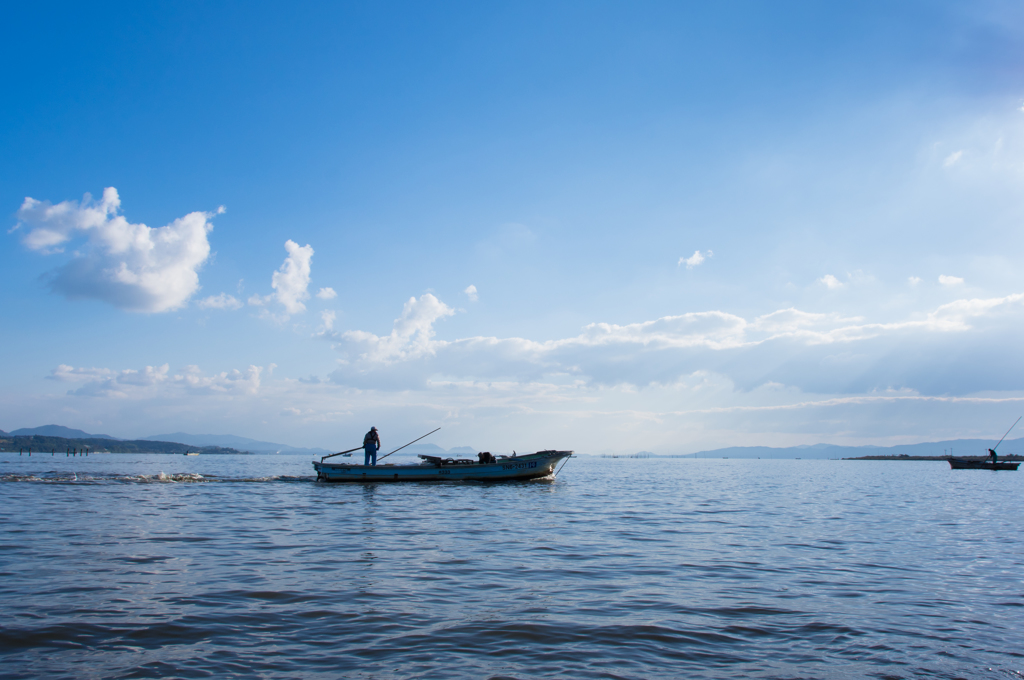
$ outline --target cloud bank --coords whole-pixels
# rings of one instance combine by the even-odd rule
[[[849,394],[895,389],[931,394],[962,394],[981,389],[1009,389],[1018,363],[1024,376],[1024,361],[1014,360],[1004,376],[995,357],[1015,356],[1000,338],[1012,337],[994,330],[1019,323],[1024,306],[1024,292],[999,298],[959,300],[940,306],[927,313],[889,322],[867,322],[863,318],[785,309],[751,319],[720,311],[695,312],[631,324],[591,323],[575,337],[540,342],[522,338],[473,337],[453,340],[437,340],[434,325],[453,311],[431,294],[407,301],[389,336],[357,331],[329,335],[343,356],[331,377],[336,383],[366,389],[424,389],[443,383],[575,384],[590,387],[627,385],[638,389],[673,384],[695,374],[715,375],[741,390],[754,390],[769,383],[814,393]],[[972,368],[935,359],[951,352],[978,354]]]
[[[324,311],[321,333],[340,353],[335,371],[322,376],[269,378],[274,365],[207,373],[192,365],[173,372],[167,364],[125,370],[59,365],[48,378],[72,388],[58,396],[5,401],[5,412],[64,408],[108,423],[114,413],[125,424],[156,418],[188,419],[192,427],[236,427],[257,419],[265,427],[291,431],[298,442],[315,435],[324,446],[343,430],[360,436],[369,422],[410,429],[409,439],[442,423],[457,438],[441,445],[475,445],[502,450],[564,446],[587,452],[636,450],[637,437],[644,437],[644,449],[675,454],[730,444],[788,445],[821,441],[888,444],[986,432],[1024,404],[1024,362],[1013,340],[1024,315],[1024,292],[1000,297],[959,299],[904,318],[876,320],[788,308],[749,318],[718,310],[685,313],[629,324],[591,323],[570,337],[539,341],[517,337],[439,338],[442,322],[455,311],[431,293],[407,300],[389,332],[334,331],[335,313]]]
[[[65,201],[55,205],[27,197],[18,212],[19,223],[15,229],[28,228],[21,242],[29,249],[47,255],[59,253],[77,236],[87,240],[73,255],[70,261],[53,271],[47,279],[51,289],[71,299],[89,298],[101,300],[127,311],[157,313],[182,308],[199,288],[198,270],[209,257],[211,247],[206,236],[212,228],[210,221],[216,212],[193,212],[159,228],[130,223],[119,213],[121,204],[117,189],[109,186],[97,202],[87,193],[81,202]]]
[[[183,391],[193,395],[212,394],[243,394],[254,395],[259,392],[263,367],[250,365],[244,372],[236,369],[211,375],[204,375],[198,366],[190,365],[175,374],[170,374],[169,363],[156,367],[148,366],[140,370],[133,369],[115,370],[107,368],[77,368],[61,363],[47,378],[61,382],[70,383],[81,383],[81,387],[69,391],[70,395],[119,398],[153,396],[171,391]]]

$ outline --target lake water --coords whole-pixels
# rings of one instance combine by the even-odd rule
[[[86,459],[4,453],[0,455],[0,675],[4,678],[550,678],[1024,678],[1024,546],[1020,503],[1024,472],[951,471],[945,463],[769,460],[571,459],[556,480],[493,484],[465,483],[334,485],[314,483],[309,458],[292,456],[91,455]]]

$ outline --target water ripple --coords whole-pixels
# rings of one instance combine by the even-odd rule
[[[474,483],[331,485],[314,483],[305,459],[282,457],[172,457],[124,455],[61,461],[1,459],[7,513],[0,529],[0,658],[5,678],[147,678],[151,677],[372,678],[1020,678],[1024,559],[1021,528],[1010,515],[983,509],[1010,506],[1020,495],[1020,476],[960,475],[927,462],[578,460],[556,479],[503,485]]]

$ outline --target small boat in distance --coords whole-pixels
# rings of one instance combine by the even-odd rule
[[[556,474],[556,463],[573,456],[573,451],[546,450],[530,454],[507,456],[488,457],[486,462],[469,459],[445,458],[436,456],[420,455],[421,462],[417,464],[380,464],[376,466],[357,465],[349,463],[333,463],[313,461],[318,481],[333,482],[387,482],[410,481],[498,481],[534,479]]]
[[[948,461],[952,469],[973,469],[996,470],[1017,470],[1020,462],[992,462],[984,459],[976,460],[949,457]]]
[[[1006,470],[1017,471],[1019,464],[1018,462],[998,462],[998,458],[996,450],[1010,432],[1024,416],[1018,418],[1010,428],[993,448],[988,449],[990,460],[980,459],[969,459],[955,458],[950,455],[948,461],[952,469],[974,469],[997,470]]]

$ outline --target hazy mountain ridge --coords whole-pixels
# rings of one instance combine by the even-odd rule
[[[232,448],[257,453],[288,453],[317,455],[322,456],[333,452],[328,449],[296,447],[284,444],[262,441],[230,434],[223,435],[209,434],[192,434],[181,432],[148,436],[140,439],[148,441],[175,441],[194,446],[216,446]]]
[[[52,424],[33,428],[21,428],[5,434],[12,436],[29,436],[38,435],[52,437],[58,437],[68,439],[98,439],[119,440],[119,438],[104,434],[93,434],[77,429],[70,428],[59,425]]]
[[[817,459],[850,458],[866,456],[943,456],[952,451],[954,455],[972,456],[985,455],[988,449],[997,443],[997,439],[957,439],[890,446],[845,446],[822,443],[789,447],[728,447],[689,454],[653,454],[645,450],[642,457],[714,458]],[[186,446],[257,453],[301,454],[319,456],[327,455],[336,451],[316,447],[306,448],[252,439],[235,435],[193,434],[181,432],[144,437],[134,440],[127,440],[104,434],[93,434],[59,425],[52,424],[34,428],[22,428],[8,432],[0,431],[0,438],[24,438],[25,447],[31,437],[59,438],[93,448],[108,448],[112,442],[122,442],[133,445],[124,448],[140,452],[144,446],[142,442],[158,442],[161,450],[164,444],[174,443]],[[401,450],[398,455],[416,455],[420,454],[454,456],[474,455],[478,450],[472,447],[462,446],[445,449],[433,443],[418,442]],[[999,453],[1005,455],[1024,453],[1024,438],[1004,440],[998,449]],[[382,448],[382,455],[402,445],[389,443]],[[353,442],[340,450],[356,447],[361,442]],[[41,440],[37,439],[33,446],[41,448]],[[74,447],[75,443],[61,444]],[[48,443],[45,448],[54,448]]]
[[[362,441],[357,441],[333,451],[329,449],[296,447],[283,444],[262,441],[234,435],[218,435],[202,434],[196,435],[180,432],[156,435],[142,438],[143,440],[176,441],[195,446],[220,446],[258,453],[302,454],[321,456],[341,450],[346,450],[359,445]],[[399,454],[425,454],[432,455],[475,454],[477,450],[470,447],[455,447],[447,450],[434,444],[418,442],[403,449]],[[402,445],[400,443],[393,446],[386,445],[380,453],[386,453]]]
[[[129,440],[97,438],[67,438],[42,435],[14,436],[8,435],[0,436],[0,450],[11,451],[24,449],[31,453],[44,454],[49,451],[53,455],[66,454],[70,449],[82,454],[87,450],[93,453],[139,453],[182,454],[188,452],[208,454],[240,454],[244,452],[231,448],[212,446],[198,447],[176,442],[141,440]]]
[[[231,449],[241,452],[295,454],[322,456],[337,451],[316,447],[299,447],[229,434],[193,434],[182,432],[153,435],[130,440],[103,434],[92,434],[84,431],[55,424],[32,428],[22,428],[8,432],[0,431],[0,436],[9,438],[38,436],[79,442],[79,447],[98,448],[94,440],[104,440],[120,442],[148,442],[175,443],[192,447],[211,447],[217,449]],[[458,455],[475,454],[477,449],[464,446],[446,449],[430,443],[419,442],[401,450],[401,454]],[[383,454],[402,444],[383,448]],[[352,448],[362,442],[354,442],[343,449]],[[128,447],[132,450],[139,450],[139,447]],[[66,445],[74,447],[74,443]],[[37,440],[35,446],[40,446]]]
[[[697,458],[771,458],[790,459],[794,458],[815,459],[852,458],[866,456],[937,456],[948,455],[951,450],[954,455],[972,456],[985,455],[988,448],[995,446],[999,439],[958,439],[887,447],[873,446],[846,446],[822,444],[775,448],[771,447],[729,447],[670,457]],[[1006,455],[1024,452],[1024,438],[1005,440],[998,448],[999,453]]]

